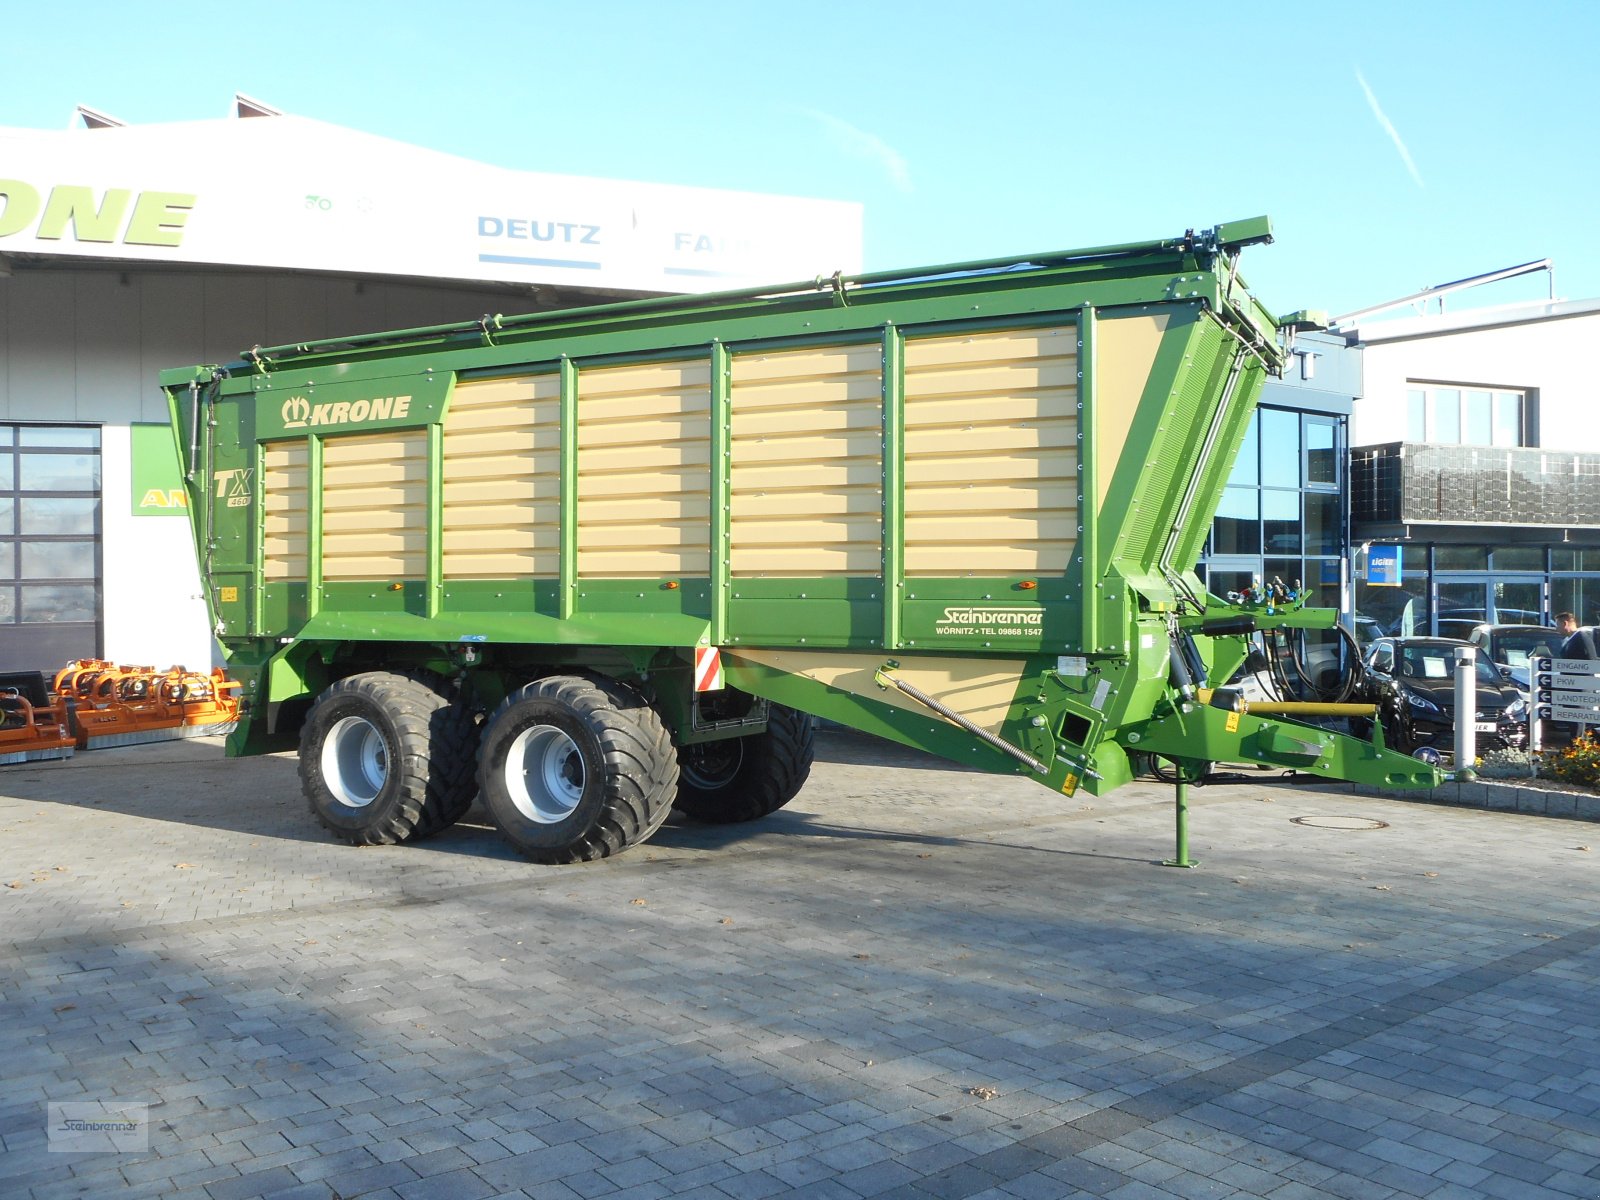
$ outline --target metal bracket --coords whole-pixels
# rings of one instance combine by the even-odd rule
[[[834,302],[841,307],[848,307],[849,302],[847,297],[842,270],[836,270],[832,276],[817,275],[815,283],[818,290],[832,290]]]

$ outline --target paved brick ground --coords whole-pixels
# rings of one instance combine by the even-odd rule
[[[1599,831],[1580,823],[1325,792],[1258,779],[1194,792],[1191,872],[1157,866],[1171,850],[1171,800],[1161,789],[1135,785],[1105,799],[1060,799],[1026,782],[970,775],[853,735],[827,734],[812,783],[787,811],[757,826],[715,830],[669,825],[652,844],[609,863],[556,870],[516,862],[474,816],[431,844],[359,851],[328,842],[303,811],[290,757],[225,762],[209,743],[132,748],[0,773],[0,884],[0,967],[0,1197],[155,1196],[211,1200],[529,1196],[541,1200],[958,1198],[1461,1197],[1600,1197],[1600,1049],[1593,982],[1600,960]],[[76,1099],[150,1103],[148,1152],[68,1155],[47,1152],[45,1104]],[[1303,827],[1290,818],[1344,815],[1388,822],[1370,833]]]

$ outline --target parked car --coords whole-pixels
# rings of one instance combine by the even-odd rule
[[[1428,746],[1443,753],[1453,751],[1455,723],[1455,650],[1473,643],[1443,638],[1384,638],[1374,641],[1365,655],[1360,686],[1364,702],[1377,704],[1387,744],[1410,754]],[[1480,653],[1476,658],[1477,703],[1473,715],[1477,746],[1483,750],[1525,747],[1527,740],[1527,703],[1513,683]]]
[[[1557,657],[1565,638],[1554,627],[1516,624],[1480,624],[1472,629],[1467,638],[1493,663],[1509,668],[1510,677],[1525,696],[1529,692],[1530,659],[1538,656]]]

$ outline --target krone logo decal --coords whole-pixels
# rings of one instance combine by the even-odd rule
[[[311,406],[308,400],[301,396],[294,396],[285,401],[281,411],[284,424],[286,428],[295,428],[305,426],[310,415]]]

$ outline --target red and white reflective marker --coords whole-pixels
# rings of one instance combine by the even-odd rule
[[[695,691],[700,692],[722,690],[725,686],[719,648],[713,647],[695,647]]]

